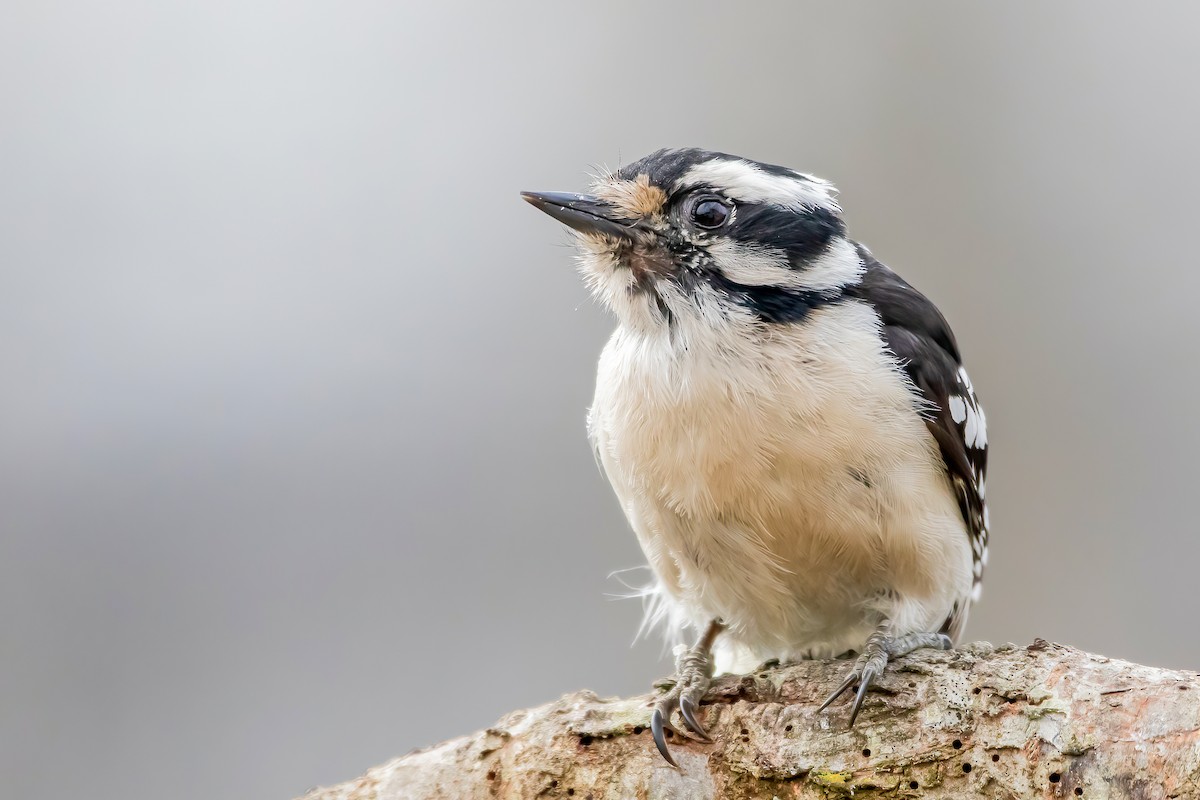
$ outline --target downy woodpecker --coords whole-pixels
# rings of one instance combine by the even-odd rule
[[[822,709],[856,683],[848,724],[853,725],[868,688],[890,659],[922,647],[950,648],[961,636],[987,560],[988,516],[985,502],[986,424],[950,327],[933,303],[848,237],[831,184],[787,168],[701,149],[661,150],[596,181],[590,194],[525,192],[524,199],[577,232],[582,272],[592,292],[616,315],[618,326],[602,352],[588,430],[601,464],[653,570],[660,616],[677,630],[689,626],[700,632],[695,646],[679,653],[674,687],[657,702],[650,724],[659,751],[674,765],[663,734],[676,708],[693,733],[708,738],[695,714],[715,669],[745,670],[762,661],[861,654]]]

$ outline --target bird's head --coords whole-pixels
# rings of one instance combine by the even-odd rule
[[[628,326],[657,331],[685,324],[717,325],[723,321],[796,322],[815,306],[834,299],[863,272],[856,247],[847,239],[833,187],[828,182],[781,167],[701,149],[661,150],[594,182],[591,194],[524,192],[523,198],[578,233],[583,273],[593,291]]]

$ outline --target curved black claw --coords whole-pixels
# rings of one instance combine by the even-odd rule
[[[684,694],[680,697],[679,704],[680,712],[688,728],[702,740],[706,742],[712,742],[712,739],[703,726],[696,718],[697,702],[688,694]]]
[[[652,715],[651,722],[652,736],[657,749],[664,759],[673,767],[679,770],[679,765],[671,754],[666,744],[664,728],[675,732],[669,721],[665,721],[665,716],[661,707],[656,707]]]
[[[688,650],[680,650],[676,659],[676,672],[670,688],[656,703],[651,719],[651,730],[656,747],[664,759],[673,767],[680,769],[679,764],[670,753],[666,743],[665,730],[679,735],[679,730],[672,727],[671,718],[674,711],[678,709],[686,727],[705,742],[712,742],[711,737],[697,719],[696,712],[700,701],[710,686],[712,677],[711,650],[713,640],[721,629],[722,623],[715,621],[711,623],[695,646]]]
[[[704,742],[712,742],[712,739],[696,716],[698,705],[696,697],[702,696],[704,687],[696,686],[680,691],[675,689],[657,703],[652,714],[650,727],[655,744],[659,752],[671,766],[679,768],[679,764],[670,753],[666,741],[665,732],[669,731],[676,735],[680,733],[671,723],[671,715],[677,708],[688,729]]]
[[[888,661],[887,651],[884,645],[874,642],[869,642],[865,653],[858,658],[844,680],[819,708],[818,713],[825,709],[857,682],[858,688],[851,704],[849,724],[852,728],[861,709],[867,692],[874,680],[882,674]]]
[[[853,727],[869,688],[877,678],[882,676],[890,658],[902,656],[921,648],[952,649],[952,640],[944,634],[923,632],[912,633],[898,638],[891,637],[888,633],[889,623],[885,620],[868,639],[863,651],[844,680],[819,708],[818,712],[823,711],[848,689],[857,682],[858,688],[850,708],[849,727]]]
[[[864,702],[865,696],[869,688],[874,681],[882,672],[882,668],[877,668],[873,662],[869,662],[862,672],[859,683],[859,687],[854,700],[852,704],[848,727],[852,728]]]
[[[819,714],[826,709],[859,679],[857,667],[852,669],[843,682],[822,704],[817,710]]]

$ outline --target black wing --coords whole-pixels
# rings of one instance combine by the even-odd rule
[[[929,403],[925,418],[927,426],[939,446],[949,476],[953,485],[972,545],[974,578],[972,599],[978,599],[984,567],[987,559],[988,525],[985,497],[987,446],[986,419],[962,363],[955,338],[944,317],[933,303],[884,265],[877,261],[866,248],[859,245],[858,250],[865,268],[861,282],[846,293],[872,304],[881,317],[885,341],[914,385]],[[967,612],[965,601],[946,625],[956,634],[960,632]]]

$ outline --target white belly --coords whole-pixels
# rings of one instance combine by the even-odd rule
[[[699,626],[716,617],[727,623],[727,640],[752,659],[834,655],[860,647],[883,614],[892,619],[897,633],[938,629],[956,604],[967,602],[972,582],[970,544],[936,445],[920,417],[903,375],[876,335],[878,320],[868,305],[848,301],[815,311],[804,326],[774,326],[764,338],[739,337],[735,350],[698,326],[656,340],[618,328],[601,357],[590,429],[599,457],[656,576],[664,598],[684,621]]]

